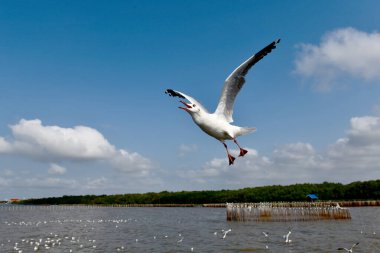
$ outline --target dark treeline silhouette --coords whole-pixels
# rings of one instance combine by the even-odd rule
[[[320,200],[380,200],[380,180],[372,180],[363,182],[353,182],[349,184],[333,183],[326,182],[319,184],[304,183],[285,186],[278,185],[238,189],[240,190],[194,191],[187,191],[173,192],[163,191],[158,193],[150,192],[142,194],[93,195],[55,197],[23,200],[21,204],[53,205],[66,204],[101,205],[161,204],[196,204],[215,203],[238,202],[264,202],[287,201],[305,201],[308,194],[313,193],[317,195]]]

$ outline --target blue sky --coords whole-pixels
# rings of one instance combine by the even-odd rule
[[[87,194],[104,194],[169,190],[232,189],[264,185],[330,181],[343,183],[379,178],[380,150],[380,21],[378,1],[107,1],[0,1],[0,199]],[[257,127],[257,132],[239,138],[239,143],[250,151],[246,157],[237,159],[235,166],[229,166],[223,146],[216,140],[201,132],[188,115],[177,108],[178,101],[164,94],[165,89],[170,88],[181,91],[199,100],[212,112],[215,108],[225,79],[241,62],[277,38],[283,39],[275,50],[251,69],[247,76],[246,83],[235,104],[234,125]],[[232,150],[236,147],[232,143],[227,143]]]

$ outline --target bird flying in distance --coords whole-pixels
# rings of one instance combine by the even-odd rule
[[[347,252],[352,253],[353,252],[353,248],[357,246],[359,243],[359,242],[356,243],[351,246],[352,247],[348,249],[346,248],[339,248],[336,250],[345,250]]]

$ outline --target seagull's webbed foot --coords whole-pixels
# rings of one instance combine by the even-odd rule
[[[226,150],[229,161],[229,165],[232,165],[234,163],[235,157],[232,156],[229,152],[227,146],[223,141],[222,143],[224,146]]]
[[[244,155],[248,153],[248,151],[244,149],[240,148],[240,152],[239,157],[243,157]]]
[[[243,157],[244,155],[248,153],[248,151],[242,148],[241,147],[236,140],[235,138],[234,140],[233,140],[238,147],[239,147],[240,151],[239,157]]]
[[[232,165],[234,163],[235,157],[231,156],[233,155],[228,154],[229,164],[230,165]]]

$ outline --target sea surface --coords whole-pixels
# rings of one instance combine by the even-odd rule
[[[153,208],[123,207],[48,206],[34,206],[0,205],[0,252],[58,252],[235,252],[345,252],[336,249],[343,247],[350,248],[354,243],[359,243],[352,252],[380,253],[380,207],[360,207],[350,208],[352,220],[342,220],[286,222],[226,222],[226,210],[222,208],[199,208],[157,207]],[[285,243],[283,236],[291,229],[290,243]],[[264,236],[263,232],[269,233],[268,237]],[[224,237],[224,232],[230,230]]]

